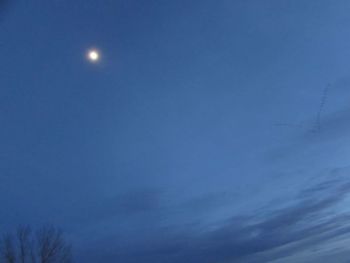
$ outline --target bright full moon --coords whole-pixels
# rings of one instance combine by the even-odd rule
[[[99,52],[97,50],[93,49],[94,50],[89,50],[87,55],[88,59],[92,62],[97,62],[99,60],[100,56]]]

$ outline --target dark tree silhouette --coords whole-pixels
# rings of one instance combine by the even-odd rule
[[[1,254],[0,263],[71,263],[72,259],[70,245],[64,240],[62,231],[52,226],[47,226],[42,228],[34,234],[28,226],[18,228],[16,234],[7,234],[3,239],[1,243],[0,250]]]

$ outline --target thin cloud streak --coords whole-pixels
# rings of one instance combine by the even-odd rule
[[[294,205],[290,205],[267,214],[263,217],[258,218],[254,215],[235,215],[229,220],[220,223],[212,229],[195,226],[164,228],[157,229],[163,234],[155,233],[152,239],[146,244],[142,242],[137,245],[124,246],[116,237],[114,249],[109,245],[112,252],[108,255],[101,255],[97,250],[95,260],[111,261],[115,259],[130,263],[137,262],[142,259],[146,261],[175,263],[184,261],[189,262],[202,262],[206,263],[217,262],[267,262],[293,254],[342,236],[350,232],[349,215],[334,216],[329,213],[332,209],[346,199],[350,188],[350,181],[339,180],[338,182],[332,181],[325,181],[301,191]],[[95,249],[103,248],[105,244],[101,243]],[[323,191],[329,186],[330,191]]]

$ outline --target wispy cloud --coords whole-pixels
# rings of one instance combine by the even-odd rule
[[[154,234],[147,244],[138,242],[129,246],[117,242],[113,244],[103,243],[99,244],[100,250],[107,246],[110,253],[95,253],[96,259],[108,261],[119,260],[123,262],[139,262],[140,260],[148,262],[247,262],[269,262],[273,260],[291,255],[341,236],[350,232],[349,216],[344,213],[340,216],[328,213],[345,199],[350,189],[350,182],[340,178],[334,180],[329,179],[307,188],[301,191],[293,204],[273,211],[262,216],[253,215],[235,215],[231,219],[206,228],[191,225],[186,227],[182,226],[169,228],[159,227],[159,232]]]

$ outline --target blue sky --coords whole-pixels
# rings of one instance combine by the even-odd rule
[[[350,157],[350,107],[350,59],[350,5],[348,1],[313,0],[309,1],[205,0],[184,1],[64,0],[41,1],[7,0],[0,3],[0,198],[2,205],[0,230],[8,231],[20,224],[40,225],[49,223],[61,226],[72,243],[77,262],[187,262],[220,263],[243,262],[319,262],[320,258],[342,263],[350,259],[349,221]],[[93,64],[86,60],[86,51],[97,47],[101,53],[101,61]]]

